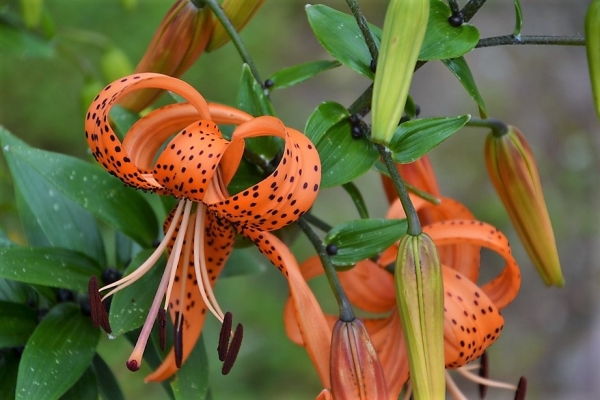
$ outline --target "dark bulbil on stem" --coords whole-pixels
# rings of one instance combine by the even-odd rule
[[[459,11],[458,13],[454,14],[451,15],[448,19],[449,24],[453,27],[460,27],[464,22],[464,18],[463,14]]]

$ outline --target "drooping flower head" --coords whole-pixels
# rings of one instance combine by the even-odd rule
[[[442,268],[442,277],[444,288],[444,356],[446,369],[458,369],[476,359],[498,338],[505,321],[499,311],[510,303],[518,292],[520,284],[520,274],[518,266],[511,253],[507,238],[493,226],[476,220],[470,211],[457,201],[442,197],[440,205],[435,205],[413,195],[413,203],[418,212],[424,232],[432,238],[437,248]],[[351,270],[339,272],[339,277],[346,293],[354,306],[371,314],[385,316],[363,319],[383,367],[390,399],[396,399],[410,376],[403,329],[397,309],[394,278],[389,269],[397,259],[398,247],[397,243],[384,251],[377,259],[360,261]],[[482,285],[477,284],[481,265],[480,248],[486,248],[500,255],[505,261],[503,270],[492,280]],[[319,257],[310,258],[301,265],[302,274],[307,281],[323,273]],[[287,307],[285,316],[286,332],[294,342],[303,345],[297,322]],[[391,205],[387,218],[404,218],[404,212],[397,198]],[[334,316],[326,316],[331,328],[338,318]]]
[[[324,351],[328,351],[328,334],[319,322],[323,319],[320,309],[300,274],[294,257],[284,244],[269,232],[293,223],[310,208],[318,192],[320,180],[320,162],[315,147],[302,133],[287,127],[275,117],[253,117],[239,110],[226,106],[207,103],[201,95],[185,82],[160,74],[147,73],[128,76],[107,86],[94,100],[86,117],[86,138],[94,156],[105,169],[129,186],[178,198],[179,202],[164,223],[165,236],[153,255],[133,273],[114,283],[103,287],[100,291],[111,289],[104,298],[134,282],[153,266],[165,249],[169,251],[169,257],[160,285],[137,343],[128,362],[130,369],[138,369],[151,328],[161,309],[169,310],[176,330],[175,345],[159,369],[149,376],[147,380],[164,380],[174,373],[190,353],[201,332],[207,308],[223,323],[225,317],[212,292],[212,288],[233,248],[235,233],[241,234],[251,239],[287,278],[303,329],[305,341]],[[257,184],[233,195],[228,194],[227,186],[237,170],[244,151],[244,139],[261,136],[277,136],[284,140],[283,157],[273,173]],[[188,102],[169,105],[152,111],[133,125],[121,142],[109,123],[109,110],[120,98],[133,91],[147,88],[170,90],[185,98]],[[224,139],[217,124],[237,124],[230,140]],[[98,325],[103,319],[100,307],[92,307],[94,319]]]

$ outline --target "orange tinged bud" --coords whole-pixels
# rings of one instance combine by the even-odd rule
[[[544,281],[548,285],[564,286],[564,282],[552,227],[545,202],[536,163],[530,148],[523,134],[516,127],[509,126],[507,134],[499,135],[489,134],[485,143],[485,156],[487,169],[494,186],[502,201],[530,258]]]
[[[363,323],[356,319],[351,322],[337,321],[333,329],[331,348],[331,354],[330,373],[333,398],[337,400],[352,399],[371,400],[384,399],[388,398],[386,382],[383,369],[369,335]],[[325,394],[321,394],[326,398]]]
[[[183,74],[197,59],[205,49],[214,27],[210,8],[206,6],[199,8],[190,0],[177,0],[167,13],[156,32],[145,54],[135,69],[135,73],[146,72],[155,72],[177,77]],[[138,112],[152,103],[163,92],[160,90],[148,90],[137,91],[124,98],[119,104],[131,110]]]
[[[266,0],[224,0],[221,6],[223,10],[237,31],[241,31],[263,4]],[[227,43],[230,39],[229,35],[225,30],[222,24],[217,22],[207,47],[208,52],[215,50]]]

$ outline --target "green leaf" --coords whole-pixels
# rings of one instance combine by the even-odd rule
[[[97,384],[100,395],[103,400],[125,400],[125,399],[114,374],[110,368],[102,358],[96,353],[94,356],[91,367],[96,377]]]
[[[348,194],[351,198],[361,218],[365,219],[370,217],[369,215],[367,207],[363,197],[360,191],[354,183],[350,182],[342,185],[343,188]]]
[[[258,116],[267,115],[273,116],[275,114],[270,101],[260,84],[256,80],[247,64],[243,64],[242,73],[239,92],[238,90],[237,103],[238,108],[256,117]],[[273,159],[280,149],[283,143],[281,139],[272,136],[261,137],[253,138],[246,141],[247,148],[267,160]]]
[[[37,325],[38,314],[30,307],[22,304],[0,301],[0,321],[2,321],[2,329],[0,329],[0,348],[14,347],[24,345],[31,334]]]
[[[337,67],[341,65],[339,61],[322,60],[318,61],[309,62],[283,69],[272,74],[268,79],[272,81],[273,85],[269,87],[269,90],[281,89],[293,86],[305,81],[324,71]]]
[[[153,300],[163,273],[165,268],[165,260],[162,256],[153,267],[136,282],[120,291],[115,294],[112,300],[109,319],[112,330],[112,335],[118,336],[142,326],[147,316],[148,311]],[[130,265],[125,271],[125,275],[129,275],[147,260],[155,249],[147,249],[137,254],[132,261]]]
[[[59,399],[62,400],[98,400],[98,380],[96,376],[93,371],[91,365],[84,373],[76,383]]]
[[[479,107],[481,118],[483,119],[487,118],[486,106],[482,97],[478,89],[470,69],[464,57],[457,57],[459,58],[441,60],[446,66],[457,78],[467,92],[475,101]]]
[[[0,247],[7,247],[15,245],[8,237],[1,227],[0,228]]]
[[[515,12],[515,28],[512,35],[516,36],[520,35],[522,29],[523,19],[522,11],[521,7],[520,0],[514,0]]]
[[[337,246],[338,250],[337,254],[331,257],[332,262],[338,266],[347,266],[352,265],[359,261],[367,259],[377,255],[400,239],[402,235],[406,234],[407,226],[406,220],[402,219],[361,219],[346,222],[338,225],[328,232],[324,240],[325,244],[333,244]]]
[[[439,1],[431,1],[430,6],[430,11],[427,29],[418,59],[422,61],[434,60],[452,58],[458,57],[472,50],[477,44],[479,40],[479,31],[473,26],[465,23],[458,27],[451,26],[448,21],[448,17],[452,14],[450,8],[445,2]]]
[[[20,356],[16,350],[10,349],[9,350],[3,351],[0,357],[0,378],[0,399],[7,400],[13,400],[15,397],[16,386]]]
[[[444,117],[426,118],[413,120],[402,123],[396,130],[388,148],[393,152],[392,156],[395,162],[402,163],[409,163],[417,160],[461,128],[469,121],[470,116],[468,115],[453,117]]]
[[[4,57],[9,56],[34,59],[37,58],[52,58],[55,54],[55,49],[50,43],[45,41],[32,33],[28,31],[15,28],[0,22],[0,54]]]
[[[255,274],[264,272],[270,264],[262,254],[258,250],[256,246],[253,245],[249,247],[241,249],[234,249],[227,261],[222,273],[221,273],[220,278]]]
[[[201,336],[190,355],[176,375],[176,379],[171,382],[171,386],[176,400],[198,399],[197,400],[205,399],[209,388],[209,365],[203,337]]]
[[[143,245],[149,246],[156,237],[158,224],[151,208],[141,195],[133,189],[125,186],[119,181],[100,168],[96,166],[73,157],[32,148],[0,127],[0,140],[2,144],[2,150],[10,165],[30,171],[46,182],[53,189],[55,194],[61,193],[90,212],[95,216],[109,225],[126,234]]]
[[[56,399],[66,392],[81,377],[93,358],[100,335],[100,330],[93,328],[89,317],[83,316],[78,306],[72,303],[61,303],[52,309],[41,322],[28,340],[20,362],[17,382],[16,399],[21,400],[37,399],[35,400]]]
[[[321,189],[345,184],[357,178],[369,170],[378,158],[379,154],[374,145],[365,138],[354,139],[351,134],[351,126],[348,119],[350,113],[341,105],[334,102],[324,102],[319,105],[309,118],[305,130],[305,134],[316,146],[320,156],[322,165],[322,174]]]
[[[37,304],[38,296],[37,292],[30,285],[26,285],[19,282],[0,278],[0,301],[5,301],[15,303],[25,304],[29,303],[33,304]],[[0,265],[0,271],[2,268]]]
[[[90,276],[95,275],[101,276],[102,268],[96,261],[81,253],[59,248],[30,248],[13,247],[0,249],[0,278],[12,279],[21,282],[86,292]]]
[[[348,67],[373,80],[374,74],[370,67],[372,58],[367,46],[354,17],[331,8],[324,5],[311,5],[306,7],[308,19],[314,34],[323,47],[335,58]],[[381,34],[381,29],[372,25],[368,25],[374,35],[375,42],[379,46]]]

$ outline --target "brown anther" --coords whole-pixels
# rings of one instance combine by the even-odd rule
[[[174,345],[175,363],[177,368],[181,368],[183,356],[183,328],[184,316],[178,312],[176,314],[174,329]]]
[[[514,400],[525,400],[526,396],[527,388],[527,381],[525,377],[521,377],[517,386],[517,390],[515,394]]]
[[[129,360],[131,361],[127,361],[126,365],[127,367],[130,371],[135,372],[139,370],[140,368],[140,366],[136,360]]]
[[[227,352],[226,357],[223,363],[222,370],[222,375],[227,375],[230,371],[234,364],[240,349],[243,336],[243,327],[241,324],[237,324],[235,332],[233,338]]]
[[[479,376],[486,379],[489,377],[489,361],[487,353],[484,351],[480,357],[480,361]],[[482,384],[479,384],[479,389],[480,399],[484,399],[487,393],[487,386]]]
[[[98,280],[96,276],[91,276],[88,286],[88,290],[90,309],[92,320],[93,326],[97,328],[100,327],[106,332],[109,333],[113,332],[109,324],[108,315],[103,303],[100,295],[99,290]]]
[[[166,347],[166,311],[162,308],[161,308],[158,313],[157,319],[159,331],[159,343],[161,351],[164,351]]]
[[[221,362],[225,361],[228,350],[229,344],[229,339],[231,331],[232,325],[232,316],[231,312],[226,312],[224,316],[223,323],[220,332],[218,348],[217,348],[219,359]]]

